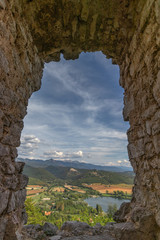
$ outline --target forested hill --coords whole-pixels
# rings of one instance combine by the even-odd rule
[[[109,171],[114,172],[119,172],[132,171],[134,170],[130,167],[120,166],[107,166],[95,165],[93,164],[76,161],[64,161],[51,159],[49,160],[29,159],[18,158],[17,160],[20,161],[24,162],[28,165],[32,166],[33,167],[46,167],[50,166],[59,167],[57,166],[63,167],[67,167],[79,169],[88,169],[93,170],[91,169],[101,170],[109,172]]]
[[[79,169],[67,167],[53,166],[48,166],[43,168],[38,167],[38,168],[26,165],[25,165],[23,173],[29,176],[30,178],[30,183],[35,185],[36,181],[36,180],[42,183],[65,183],[79,186],[83,184],[83,183],[90,184],[94,183],[111,184],[119,184],[123,183],[128,184],[133,184],[133,180],[134,176],[133,172],[110,172],[99,170],[94,169],[94,170],[83,169]]]

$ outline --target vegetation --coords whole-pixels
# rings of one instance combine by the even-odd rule
[[[112,197],[120,199],[126,199],[131,200],[132,196],[132,195],[127,193],[127,192],[116,190],[118,191],[113,191],[113,193],[108,193],[108,191],[106,191],[106,194],[101,194],[105,197]]]
[[[103,212],[102,208],[98,203],[95,209],[89,205],[84,200],[84,199],[95,196],[109,196],[121,199],[128,199],[132,196],[127,193],[127,185],[131,189],[131,186],[125,184],[133,184],[133,174],[129,172],[117,173],[119,172],[108,172],[100,170],[76,169],[65,167],[56,167],[52,166],[44,168],[37,168],[25,165],[24,174],[29,175],[29,185],[27,189],[27,196],[29,197],[26,201],[26,210],[28,214],[28,224],[42,224],[46,221],[56,225],[60,228],[65,221],[80,221],[85,222],[92,226],[93,226],[97,223],[104,225],[108,222],[113,221],[113,215],[117,209],[116,205],[109,206],[107,212]],[[121,188],[126,190],[126,192],[121,191],[111,191],[113,184],[118,184]],[[99,187],[107,189],[111,192],[104,190],[102,195],[99,191]],[[36,187],[33,185],[40,185]],[[96,186],[95,190],[92,188]],[[117,188],[113,187],[114,190]]]
[[[29,183],[27,184],[32,185],[45,185],[47,184],[39,179],[30,177],[29,178]]]
[[[114,208],[110,209],[108,213],[103,212],[101,206],[97,204],[96,208],[90,207],[87,203],[83,201],[84,195],[79,193],[68,191],[61,193],[50,191],[48,192],[42,193],[32,199],[33,198],[28,198],[25,203],[28,216],[28,224],[42,224],[46,221],[50,222],[56,225],[60,228],[65,221],[80,221],[85,222],[92,226],[94,226],[97,222],[104,226],[108,222],[113,221],[112,217]],[[90,197],[87,193],[84,197]]]
[[[99,183],[108,185],[113,184],[133,184],[133,179],[134,177],[132,172],[110,172],[99,170],[78,169],[75,169],[67,167],[57,167],[51,166],[44,168],[37,168],[26,165],[25,164],[24,170],[24,174],[25,174],[32,178],[32,185],[35,180],[33,181],[33,177],[35,179],[35,178],[47,184],[48,183],[57,183],[57,187],[59,185],[64,185],[65,183],[69,184],[73,184],[77,186],[82,186],[85,182],[86,184]]]
[[[36,168],[26,165],[25,165],[23,173],[27,175],[28,176],[33,179],[34,178],[35,180],[35,178],[43,182],[43,183],[46,182],[44,183],[48,182],[51,182],[55,180],[55,176],[46,170],[47,169],[41,168]]]
[[[44,224],[45,220],[46,222],[46,217],[44,216],[40,210],[35,204],[35,202],[31,199],[33,198],[28,198],[25,202],[26,211],[28,215],[28,219],[27,224],[42,224],[40,225]]]
[[[109,219],[112,219],[114,214],[117,210],[117,205],[115,204],[111,205],[108,206],[107,215]]]

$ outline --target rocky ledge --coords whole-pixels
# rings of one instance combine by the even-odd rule
[[[67,221],[69,222],[65,222],[60,230],[54,225],[50,223],[46,223],[42,226],[38,225],[27,225],[23,227],[23,239],[26,240],[60,240],[64,239],[65,240],[129,240],[127,239],[134,240],[153,240],[153,233],[147,233],[141,229],[141,231],[139,228],[135,227],[133,223],[126,222],[122,223],[109,223],[104,226],[97,224],[93,227],[89,226],[87,223],[74,221]]]
[[[103,240],[103,239],[110,240],[115,240],[115,239],[111,233],[109,233],[109,226],[113,228],[114,223],[111,223],[103,227],[99,224],[97,224],[93,227],[89,226],[87,223],[81,222],[72,221],[68,222],[65,222],[60,230],[54,225],[50,223],[46,222],[43,226],[38,225],[27,225],[23,227],[23,239],[26,240],[33,240],[31,239],[40,240],[59,240],[63,239],[70,240],[79,240],[83,239],[83,240],[87,239],[88,240],[92,239]]]

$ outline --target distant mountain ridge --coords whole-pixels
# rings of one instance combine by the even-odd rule
[[[110,185],[111,184],[133,184],[133,180],[134,176],[133,172],[113,172],[91,169],[77,169],[68,167],[58,166],[37,167],[30,166],[26,164],[24,168],[23,173],[29,176],[29,180],[31,185],[38,184],[39,181],[44,184],[56,184],[65,185],[66,183],[70,185],[83,186],[83,184],[90,184],[97,183]]]
[[[18,158],[17,161],[21,161],[26,163],[27,165],[38,168],[39,167],[45,168],[49,166],[60,167],[66,167],[80,169],[84,169],[93,170],[93,169],[106,171],[113,172],[126,172],[131,171],[132,173],[133,169],[131,167],[119,166],[107,166],[95,165],[93,164],[76,161],[63,161],[51,159],[47,160],[31,159],[33,160],[29,159],[25,158],[26,159],[20,158]]]

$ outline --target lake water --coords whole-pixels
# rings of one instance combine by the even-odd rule
[[[102,205],[101,206],[103,210],[104,211],[106,212],[108,208],[109,204],[110,205],[116,204],[118,209],[119,209],[120,205],[124,202],[130,202],[130,200],[121,199],[121,200],[116,198],[108,197],[98,197],[94,198],[90,198],[83,200],[89,204],[87,205],[89,205],[95,208],[96,206],[96,204]]]

